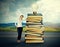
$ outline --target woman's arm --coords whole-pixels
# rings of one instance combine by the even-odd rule
[[[17,23],[15,23],[15,26],[17,26]]]

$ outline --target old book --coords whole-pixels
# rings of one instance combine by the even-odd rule
[[[41,32],[45,30],[43,26],[43,28],[30,28],[26,27],[26,31],[32,31],[37,32]]]
[[[38,18],[39,19],[43,17],[41,16],[28,16],[28,18]]]
[[[34,32],[35,31],[26,31],[26,33],[37,34],[44,34],[44,31],[40,31],[42,32],[38,31]]]
[[[44,43],[44,40],[32,39],[34,40],[28,39],[24,41],[26,41],[26,43]]]
[[[42,26],[36,25],[29,25],[25,27],[32,28],[42,28]]]
[[[40,29],[44,27],[43,25],[28,25],[25,27],[30,28],[40,28]],[[43,30],[44,30],[44,29],[43,28]]]
[[[30,35],[41,36],[41,34],[37,34],[29,33],[25,33],[26,35]]]
[[[29,34],[24,37],[40,37],[44,38],[44,35],[37,36],[35,35],[31,35]]]
[[[30,36],[35,37],[40,37],[44,38],[44,35],[38,35],[40,36],[37,35],[25,34],[25,37],[32,37]]]
[[[28,14],[28,16],[44,16],[40,13],[34,14],[29,13],[31,14]]]
[[[35,20],[31,19],[33,20],[26,20],[26,22],[30,22],[41,23],[43,21],[41,20]]]
[[[41,22],[42,21],[42,17],[40,16],[35,17],[37,16],[28,16],[28,19],[27,17],[26,21],[31,22]]]
[[[42,25],[44,23],[38,22],[26,22],[27,25]]]
[[[43,37],[33,36],[26,36],[25,39],[36,39],[43,40],[44,38]]]

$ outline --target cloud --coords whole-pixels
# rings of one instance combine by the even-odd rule
[[[47,1],[49,0],[45,0],[41,2],[44,3],[41,9],[46,13],[42,13],[46,16],[43,17],[47,17],[43,20],[46,22],[57,23],[59,23],[59,21],[58,17],[59,17],[60,17],[60,16],[58,16],[58,11],[59,13],[60,11],[60,4],[59,6],[60,2],[59,4],[60,1],[58,0],[51,0]],[[45,8],[45,12],[44,10]]]
[[[42,21],[47,22],[56,23],[60,23],[59,21],[60,17],[59,19],[60,15],[59,17],[60,13],[60,0],[40,0],[35,3],[33,4],[37,4],[39,6],[38,11],[39,13],[40,11],[43,15],[43,19],[45,20]]]
[[[59,18],[60,20],[60,0],[1,0],[0,3],[1,4],[0,7],[1,11],[0,12],[0,22],[15,22],[16,20],[17,14],[16,14],[17,12],[19,16],[21,12],[24,16],[26,18],[28,13],[32,13],[33,9],[32,11],[32,6],[33,4],[38,5],[38,11],[37,9],[38,12],[43,14],[43,21],[46,22],[56,23],[60,23]],[[10,18],[11,18],[11,19],[10,20]],[[7,21],[7,19],[8,19],[8,20]]]
[[[0,23],[13,22],[16,21],[16,18],[17,17],[15,12],[17,11],[17,9],[20,9],[21,7],[24,7],[24,6],[22,6],[21,0],[18,0],[18,2],[16,2],[17,0],[0,0]],[[20,12],[17,12],[17,13],[20,13]],[[18,5],[20,5],[19,7]],[[19,3],[18,3],[19,2]],[[16,17],[15,17],[16,16]]]

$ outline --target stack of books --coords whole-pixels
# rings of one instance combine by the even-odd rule
[[[43,18],[41,14],[35,14],[37,15],[32,14],[28,14],[28,16],[26,20],[26,28],[25,35],[25,39],[26,43],[44,43],[44,27],[42,22],[43,20]]]

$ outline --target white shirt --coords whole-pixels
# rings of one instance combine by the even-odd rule
[[[16,18],[16,21],[15,26],[18,27],[22,27],[22,24],[25,19],[26,21],[26,18],[23,18],[21,21],[20,17],[20,16]]]
[[[22,27],[22,19],[21,21],[20,16],[17,20],[17,24],[16,22],[15,25],[17,27]]]

